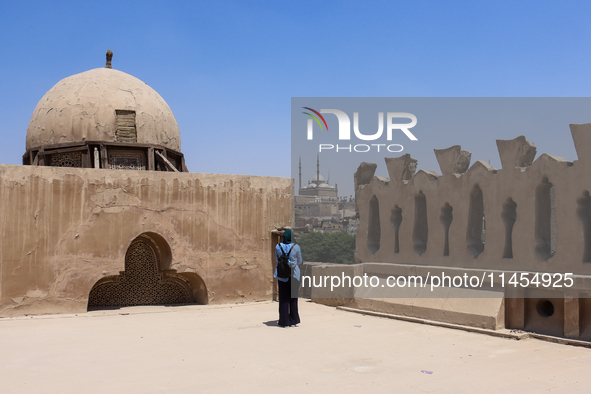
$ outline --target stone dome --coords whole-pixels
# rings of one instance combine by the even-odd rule
[[[321,175],[317,176],[316,175],[312,178],[312,182],[317,183],[323,183],[325,182],[325,178]]]
[[[118,141],[116,130],[116,111],[124,111],[129,114],[135,112],[135,121],[136,143],[158,145],[180,152],[181,142],[179,127],[171,110],[162,97],[144,82],[126,73],[109,68],[98,68],[68,77],[60,81],[44,95],[35,108],[27,130],[26,143],[27,150],[49,145],[93,141],[114,142]]]

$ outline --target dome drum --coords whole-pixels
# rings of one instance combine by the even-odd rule
[[[27,150],[23,157],[23,165],[30,165],[114,169],[145,170],[160,171],[189,172],[185,165],[184,155],[180,152],[169,149],[159,145],[143,144],[116,143],[109,143],[102,141],[85,141],[78,143],[70,143],[47,145],[39,148]]]

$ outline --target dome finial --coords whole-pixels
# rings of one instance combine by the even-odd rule
[[[112,68],[111,61],[113,56],[113,52],[111,50],[107,50],[106,55],[106,64],[105,68],[109,68],[110,69]]]

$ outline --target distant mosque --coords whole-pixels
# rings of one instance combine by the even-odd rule
[[[299,162],[299,195],[304,196],[329,197],[326,199],[338,199],[338,189],[337,185],[332,186],[320,175],[319,154],[317,157],[317,169],[316,176],[310,181],[308,181],[308,184],[302,187],[302,173],[301,156]]]

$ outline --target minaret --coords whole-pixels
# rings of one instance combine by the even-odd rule
[[[301,155],[299,158],[299,188],[301,191],[301,180],[302,174],[301,159]],[[299,190],[298,193],[299,195]]]
[[[319,178],[320,178],[319,163],[319,153],[317,156],[317,178],[316,176],[317,181],[317,185],[321,184],[320,183]]]

